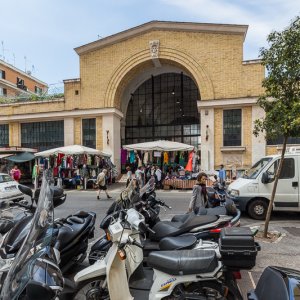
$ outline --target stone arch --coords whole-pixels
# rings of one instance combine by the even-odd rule
[[[121,101],[122,95],[126,87],[133,79],[138,74],[147,68],[153,68],[153,63],[150,56],[149,49],[146,49],[135,54],[124,61],[117,67],[108,85],[106,93],[105,102],[105,107],[115,107],[119,109],[121,108]],[[206,70],[191,56],[181,51],[164,47],[160,47],[159,52],[159,57],[160,61],[179,67],[192,77],[199,88],[202,100],[210,100],[214,99],[214,91],[212,82]]]

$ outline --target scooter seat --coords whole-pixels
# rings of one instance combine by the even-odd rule
[[[82,218],[80,218],[76,216],[72,216],[72,217],[67,218],[67,221],[72,222],[79,224],[83,224],[84,223],[84,219]]]
[[[173,275],[187,275],[213,272],[218,266],[218,262],[215,251],[211,250],[178,250],[174,251],[162,251],[154,252],[156,251],[150,253],[147,261],[149,266],[155,269],[168,274]]]
[[[194,214],[190,214],[186,221],[182,223],[183,222],[179,222],[163,221],[159,222],[152,228],[155,233],[150,233],[149,237],[151,240],[158,241],[165,237],[176,236],[186,233],[195,228],[208,224],[212,223],[218,220],[218,216],[213,215],[209,215],[199,216]]]
[[[173,219],[172,217],[171,222],[184,222],[191,216],[189,215],[194,215],[194,213],[188,213],[181,215],[177,215],[173,216]]]
[[[95,216],[89,214],[86,218],[80,218],[76,216],[72,216],[68,217],[64,223],[65,225],[59,227],[59,232],[56,240],[55,247],[57,249],[61,252],[64,252],[68,250],[73,244],[77,242],[77,240],[82,238],[82,236],[81,236],[85,230],[90,224]]]
[[[197,238],[193,235],[181,235],[183,236],[173,237],[168,237],[164,238],[159,242],[159,246],[160,250],[174,250],[191,249],[195,246],[197,242]]]

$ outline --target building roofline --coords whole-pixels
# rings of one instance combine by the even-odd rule
[[[246,34],[248,29],[248,25],[222,24],[203,23],[187,22],[156,21],[151,21],[141,25],[131,28],[109,36],[93,42],[74,48],[75,52],[79,55],[102,48],[109,45],[119,42],[150,31],[157,30],[181,31],[194,32],[206,32],[213,33],[234,34],[238,34],[243,35],[245,41]]]
[[[8,63],[0,59],[0,65],[3,65],[11,69],[12,69],[17,72],[24,76],[26,76],[26,77],[31,79],[34,80],[34,81],[46,86],[47,88],[48,86],[48,84],[38,79],[31,75],[30,75],[23,71]]]
[[[63,82],[64,84],[69,83],[79,82],[82,80],[79,78],[75,78],[71,79],[64,79]]]

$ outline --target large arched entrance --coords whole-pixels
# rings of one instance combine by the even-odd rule
[[[129,144],[162,139],[186,143],[198,147],[200,143],[200,125],[199,114],[197,108],[197,100],[200,100],[200,93],[194,81],[188,76],[182,73],[165,73],[152,77],[140,85],[131,96],[127,109],[125,125],[125,137],[122,144]]]

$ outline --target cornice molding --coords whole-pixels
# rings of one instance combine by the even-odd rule
[[[244,39],[245,39],[248,28],[248,25],[222,24],[199,23],[187,22],[181,22],[159,21],[152,21],[147,23],[131,28],[90,43],[74,48],[74,49],[78,55],[84,54],[88,52],[97,50],[106,46],[114,44],[128,39],[145,33],[151,31],[159,30],[164,31],[172,31],[195,32],[199,32],[223,34],[234,34],[243,35]]]
[[[36,121],[56,119],[63,119],[69,117],[94,117],[106,115],[114,115],[120,118],[123,118],[123,113],[115,108],[103,108],[101,109],[72,110],[68,111],[50,112],[26,114],[19,114],[7,116],[0,116],[0,122],[19,121],[17,122],[28,121]]]

